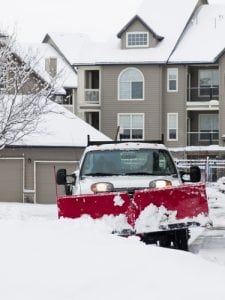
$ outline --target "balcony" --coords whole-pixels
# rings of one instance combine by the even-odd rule
[[[85,89],[84,93],[85,95],[84,100],[85,98],[85,103],[92,104],[99,104],[100,100],[99,94],[100,96],[99,89]]]
[[[199,110],[197,109],[206,110],[218,110],[219,108],[219,86],[197,86],[199,87],[194,87],[188,88],[187,97],[187,110]]]
[[[194,87],[188,88],[188,94],[187,101],[192,102],[198,102],[215,100],[219,100],[219,87],[217,86],[197,86],[199,87]]]
[[[187,132],[187,145],[190,146],[205,146],[214,145],[218,145],[219,141],[219,131],[217,130],[208,131],[202,130],[203,131],[195,132]]]

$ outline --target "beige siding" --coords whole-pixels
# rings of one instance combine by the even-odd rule
[[[124,49],[126,48],[126,32],[149,32],[149,48],[154,47],[156,46],[158,42],[156,38],[153,35],[140,21],[136,20],[136,21],[131,24],[131,25],[127,30],[127,31],[122,34],[121,39],[121,48]]]
[[[163,88],[162,86],[163,94],[163,129],[165,140],[165,144],[170,147],[186,146],[186,142],[187,122],[186,103],[187,97],[187,66],[168,66],[163,69]],[[178,113],[178,141],[167,141],[167,113]],[[167,92],[167,68],[178,68],[178,92]]]
[[[5,177],[3,172],[1,173],[0,180],[1,184],[0,182],[1,191],[4,185],[4,190],[9,200],[5,200],[0,197],[0,201],[9,201],[14,198],[14,196],[18,192],[13,192],[12,187],[20,186],[21,190],[18,194],[18,200],[13,201],[23,201],[23,187],[21,187],[21,181],[23,178],[23,173],[17,165],[10,164],[10,160],[6,160],[5,157],[12,158],[18,157],[24,160],[24,190],[34,191],[34,193],[30,192],[24,193],[25,201],[30,201],[32,202],[35,197],[35,178],[39,186],[38,187],[39,191],[38,192],[41,198],[40,203],[44,203],[45,194],[44,196],[45,191],[44,182],[49,181],[54,183],[54,176],[53,172],[50,176],[51,171],[48,170],[58,161],[69,162],[67,163],[71,166],[70,162],[79,161],[84,149],[82,148],[13,148],[15,149],[9,148],[1,150],[1,160],[4,164],[4,169],[7,176]],[[47,170],[48,176],[44,176],[46,168],[44,163],[38,165],[38,173],[35,172],[35,161],[42,161],[55,162],[53,163],[48,163],[47,166],[51,165]],[[50,190],[46,190],[46,199],[48,199],[49,191],[52,191],[52,187],[49,187]],[[38,195],[36,201],[39,202]],[[43,182],[43,186],[39,185]],[[53,197],[49,200],[53,201]],[[37,176],[40,174],[41,178]],[[55,187],[55,183],[53,186],[53,189]],[[75,164],[74,167],[75,170]]]
[[[68,174],[69,174],[73,173],[76,167],[76,164],[72,162],[59,163],[55,162],[36,162],[36,178],[35,182],[36,192],[36,199],[37,203],[56,203],[56,189],[55,180],[54,176],[56,171],[61,168],[65,168],[66,169]],[[65,194],[65,191],[63,186],[57,186],[57,191],[59,195]]]
[[[0,181],[0,201],[3,202],[22,202],[23,200],[23,159],[2,159],[1,157],[0,162],[0,168],[1,172]]]
[[[161,139],[161,86],[162,72],[160,66],[153,65],[151,66],[130,66],[131,67],[136,67],[143,73],[144,79],[144,100],[137,101],[133,100],[123,101],[118,101],[118,78],[121,72],[129,66],[102,66],[101,78],[102,86],[102,114],[101,112],[102,119],[101,121],[103,133],[112,138],[115,137],[117,126],[117,117],[118,113],[144,113],[145,117],[145,139]]]

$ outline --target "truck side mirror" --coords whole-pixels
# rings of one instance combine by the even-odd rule
[[[59,169],[58,171],[57,169],[56,178],[56,183],[59,185],[66,185],[67,183],[67,173],[66,169]]]
[[[193,182],[200,182],[201,178],[201,171],[199,167],[197,166],[191,166],[190,169],[190,181]]]

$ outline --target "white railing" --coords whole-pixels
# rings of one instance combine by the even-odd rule
[[[99,103],[99,89],[85,89],[85,102],[87,102],[97,104]]]
[[[207,182],[213,182],[217,181],[220,177],[224,177],[225,175],[225,160],[213,159],[205,158],[207,159],[175,159],[176,164],[178,169],[183,169],[188,171],[191,166],[198,166],[201,170],[202,176],[202,180],[206,181]]]

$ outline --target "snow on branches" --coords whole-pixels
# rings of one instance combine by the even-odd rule
[[[53,78],[49,81],[44,80],[40,72],[37,72],[40,59],[37,55],[32,55],[28,52],[23,52],[18,46],[14,37],[10,36],[0,35],[0,149],[2,149],[6,146],[14,143],[35,130],[40,119],[43,115],[52,111],[51,98],[54,93],[56,78]]]

